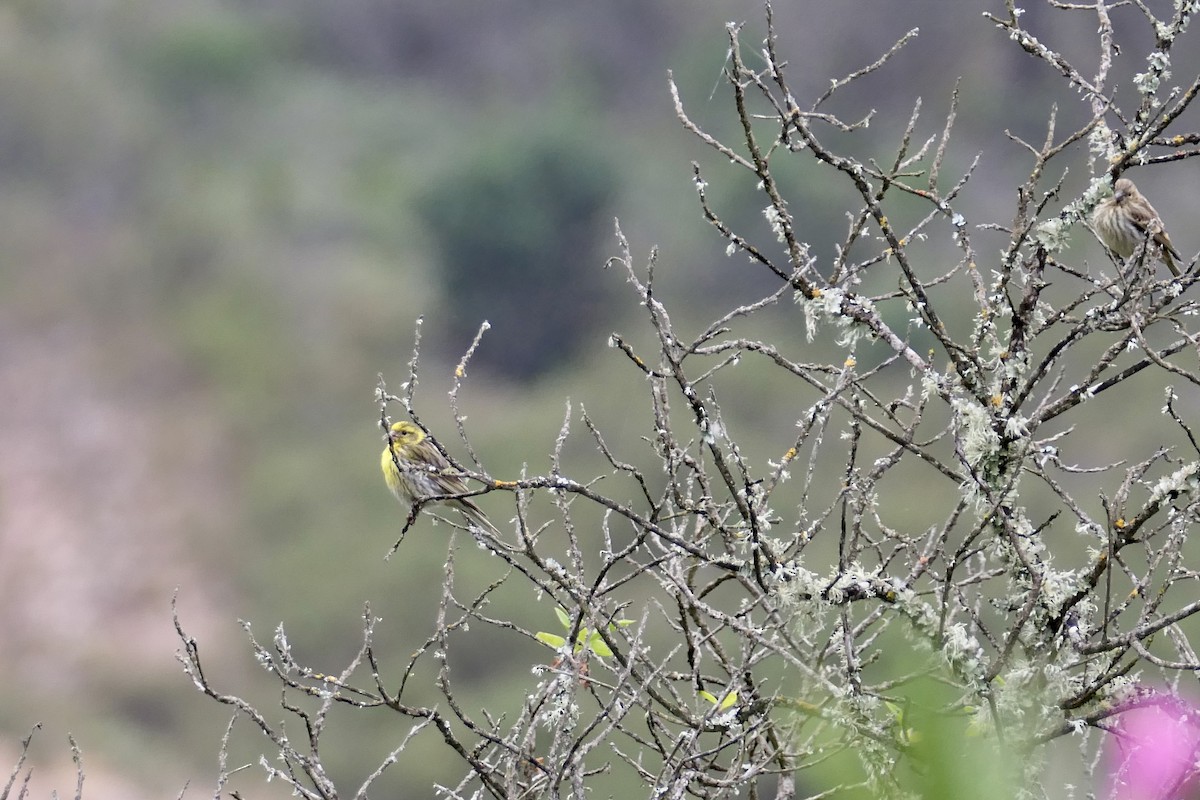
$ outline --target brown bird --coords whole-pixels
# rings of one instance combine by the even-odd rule
[[[1181,273],[1175,261],[1182,258],[1169,239],[1159,215],[1148,201],[1138,190],[1132,181],[1122,177],[1115,182],[1113,196],[1100,203],[1094,210],[1092,221],[1096,232],[1105,246],[1123,259],[1128,258],[1141,244],[1149,239],[1148,253],[1161,259],[1175,277],[1180,277]]]

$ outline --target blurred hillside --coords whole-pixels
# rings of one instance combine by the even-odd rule
[[[494,475],[544,470],[568,400],[584,405],[611,442],[634,451],[651,426],[640,380],[605,342],[615,329],[637,344],[650,338],[622,275],[606,268],[616,216],[638,254],[660,247],[659,293],[690,330],[774,286],[745,262],[732,260],[696,208],[689,161],[704,161],[712,199],[732,225],[772,242],[751,182],[714,158],[678,126],[666,85],[670,68],[696,121],[733,139],[735,122],[721,78],[727,20],[746,20],[745,42],[757,44],[764,26],[759,2],[448,3],[443,0],[258,0],[182,3],[165,0],[11,0],[0,9],[0,437],[0,765],[15,761],[17,743],[38,720],[36,797],[72,786],[66,732],[73,731],[84,751],[91,800],[209,793],[226,712],[196,695],[173,660],[172,593],[221,684],[245,687],[257,670],[236,620],[247,619],[263,642],[282,620],[299,652],[334,669],[355,652],[363,602],[384,618],[380,640],[392,654],[407,655],[426,635],[445,556],[445,531],[422,521],[391,561],[383,561],[403,518],[376,475],[380,436],[372,392],[381,371],[394,391],[406,377],[416,317],[425,316],[418,402],[425,419],[458,454],[444,401],[456,363],[484,318],[492,322],[461,393],[474,445]],[[922,33],[890,66],[835,98],[830,109],[853,119],[877,111],[857,150],[887,160],[918,96],[925,102],[919,138],[938,134],[957,78],[963,97],[945,171],[956,174],[983,153],[964,204],[975,220],[1007,223],[1026,154],[1003,131],[1040,143],[1051,104],[1058,102],[1060,132],[1086,119],[1080,98],[1046,95],[1055,81],[980,17],[1000,2],[780,2],[779,25],[794,87],[816,98],[834,79],[872,62],[912,26]],[[724,404],[752,457],[775,456],[804,399],[783,398],[767,379]],[[787,189],[823,260],[847,223],[841,206],[806,164]],[[1184,223],[1198,213],[1193,169],[1188,180],[1161,173],[1142,179],[1185,255],[1200,246]],[[461,668],[479,696],[514,691],[545,652],[487,653]],[[383,716],[351,730],[332,762],[353,776],[395,744]],[[799,312],[785,305],[757,318],[744,333],[772,337],[787,352],[805,348]],[[1087,65],[1095,25],[1086,15],[1053,14],[1053,44]],[[585,442],[568,449],[582,475],[603,471]],[[1084,151],[1064,183],[1065,200],[1089,178]],[[463,546],[462,573],[487,570],[486,558]],[[445,777],[432,757],[426,774],[403,777],[415,787]],[[991,254],[1003,237],[978,232],[976,250]],[[1026,23],[1037,31],[1048,9],[1030,2]],[[493,519],[507,520],[504,498],[483,500]],[[527,627],[554,625],[552,609],[539,607]],[[1119,85],[1143,66],[1117,63]],[[1082,256],[1100,258],[1095,242],[1081,242]],[[1118,27],[1137,11],[1114,11]]]

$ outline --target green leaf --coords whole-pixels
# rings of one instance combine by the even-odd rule
[[[566,642],[566,638],[545,632],[537,632],[534,637],[539,641],[555,649],[561,648]]]
[[[569,615],[561,608],[556,606],[554,610],[561,624],[564,628],[569,630],[571,626],[571,621]]]
[[[591,650],[599,656],[604,657],[609,657],[613,656],[613,652],[604,641],[600,634],[597,632],[591,635],[588,640],[588,645]]]
[[[736,691],[729,691],[719,703],[718,711],[725,711],[737,702],[738,696]],[[701,689],[698,693],[700,697],[707,701],[714,706],[718,706],[718,700],[716,696],[709,692]]]

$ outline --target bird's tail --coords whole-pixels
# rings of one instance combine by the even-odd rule
[[[488,518],[484,512],[474,503],[467,499],[460,499],[456,504],[468,523],[472,524],[495,537],[497,544],[511,551],[516,549],[505,543],[503,534]]]
[[[1177,278],[1182,277],[1182,273],[1175,261],[1176,258],[1182,258],[1174,248],[1168,244],[1162,248],[1162,259],[1172,274]]]

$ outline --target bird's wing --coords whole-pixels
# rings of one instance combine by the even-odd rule
[[[1146,209],[1132,208],[1131,215],[1134,224],[1143,236],[1148,236],[1174,258],[1180,259],[1182,258],[1170,240],[1166,232],[1160,217],[1152,208]]]

